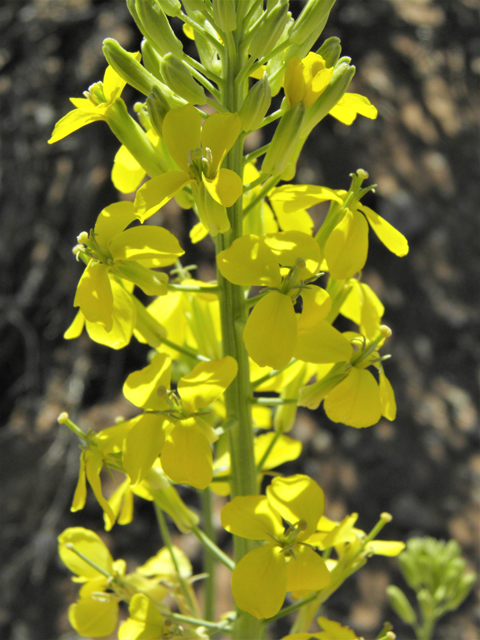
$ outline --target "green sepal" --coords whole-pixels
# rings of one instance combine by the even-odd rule
[[[263,78],[256,83],[249,91],[239,113],[242,120],[242,129],[246,132],[258,130],[271,104],[271,91],[267,75],[265,73]]]
[[[278,125],[268,149],[261,168],[262,172],[274,175],[278,175],[282,174],[286,167],[300,135],[306,116],[306,109],[304,103],[298,103],[288,109],[282,117]]]
[[[268,54],[275,46],[283,32],[288,18],[288,3],[284,0],[280,0],[275,6],[264,14],[259,26],[255,28],[255,32],[249,47],[249,53],[252,58],[259,59]]]
[[[170,108],[161,91],[154,87],[151,92],[146,101],[146,104],[150,122],[157,135],[161,137],[164,117],[169,112]]]
[[[204,104],[206,100],[204,89],[194,80],[189,71],[188,65],[182,61],[172,53],[168,53],[163,58],[161,64],[161,72],[165,82],[174,92],[191,104]]]
[[[147,70],[151,74],[160,81],[163,82],[163,79],[161,75],[160,68],[161,58],[156,51],[151,45],[147,39],[143,39],[141,44],[142,60],[144,66]]]
[[[115,265],[115,273],[123,279],[130,281],[140,288],[147,295],[158,296],[167,294],[168,290],[166,284],[168,281],[168,277],[165,273],[153,271],[138,263],[133,261],[119,263]]]
[[[337,37],[331,37],[326,39],[319,49],[315,53],[323,58],[326,64],[327,68],[335,67],[335,66],[340,58],[342,49],[340,39]]]
[[[162,57],[168,53],[172,53],[178,57],[182,57],[183,46],[179,39],[176,37],[166,16],[158,0],[136,0],[135,7],[138,16],[141,22],[140,30],[143,34]]]
[[[180,15],[181,11],[181,4],[179,0],[158,0],[159,3],[165,14],[171,17],[176,17]]]

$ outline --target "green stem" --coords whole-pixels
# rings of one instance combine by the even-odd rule
[[[268,180],[267,180],[261,190],[250,202],[243,211],[243,217],[246,217],[250,212],[281,180],[281,176],[273,176]]]
[[[159,506],[154,502],[155,511],[161,534],[164,544],[168,547],[172,561],[176,571],[180,586],[190,611],[193,615],[198,616],[197,608],[192,598],[190,590],[187,584],[181,574],[177,559],[174,552],[171,538],[163,512]]]
[[[219,290],[218,286],[213,285],[201,286],[189,285],[175,284],[167,284],[167,288],[172,291],[188,293],[208,293],[217,294]]]
[[[298,398],[292,398],[262,397],[254,397],[250,399],[251,404],[263,406],[280,406],[288,404],[298,404]]]
[[[208,536],[200,529],[194,524],[191,528],[192,533],[196,536],[205,547],[223,564],[231,571],[233,571],[235,567],[235,563],[213,542],[209,536]]]
[[[208,620],[215,620],[215,556],[210,547],[205,545],[203,557],[203,568],[207,576],[203,583],[204,587],[204,617]],[[212,517],[212,495],[210,489],[208,488],[200,492],[202,508],[202,521],[206,536],[213,542],[215,538],[215,530]]]
[[[246,155],[245,154],[244,161],[245,165],[264,154],[268,151],[269,144],[265,145]]]
[[[223,354],[232,356],[238,362],[238,374],[225,393],[225,399],[227,420],[237,420],[237,424],[227,432],[231,462],[230,480],[232,497],[257,494],[257,477],[254,456],[254,439],[250,400],[252,394],[249,376],[249,362],[243,339],[243,331],[248,317],[244,302],[244,287],[229,283],[218,270],[217,276],[220,289],[219,297],[221,316]],[[227,34],[226,51],[222,61],[225,84],[223,92],[223,104],[233,113],[238,113],[247,93],[249,82],[235,83],[235,79],[244,63],[246,55],[242,58],[237,54],[241,49],[242,33],[241,28],[237,31]],[[228,208],[231,229],[224,234],[219,234],[216,239],[216,254],[230,247],[235,240],[243,235],[243,202],[241,196],[233,206]],[[242,612],[235,623],[231,640],[256,640],[263,636],[262,626],[258,620],[249,614]],[[227,156],[225,166],[243,178],[243,138],[239,138]],[[234,556],[236,564],[251,550],[257,546],[255,542],[234,535]]]

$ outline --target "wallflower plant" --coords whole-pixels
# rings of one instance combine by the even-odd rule
[[[296,465],[302,449],[295,424],[298,406],[317,408],[322,402],[326,416],[344,429],[371,427],[382,417],[395,421],[396,403],[380,351],[391,332],[384,324],[385,307],[361,274],[368,256],[368,226],[397,257],[408,253],[408,242],[389,222],[361,202],[373,186],[362,187],[369,174],[358,169],[346,190],[294,182],[297,160],[308,136],[330,114],[346,126],[354,126],[358,116],[374,120],[378,111],[368,98],[348,91],[355,69],[336,38],[320,39],[334,0],[307,0],[295,21],[290,14],[288,0],[127,0],[128,8],[143,37],[141,53],[130,53],[110,38],[103,43],[108,64],[103,81],[91,85],[84,98],[72,98],[75,108],[57,123],[50,144],[97,120],[105,121],[120,143],[111,178],[123,199],[104,208],[89,232],[81,232],[73,252],[85,268],[72,303],[79,311],[64,337],[76,339],[85,327],[92,340],[114,349],[126,348],[133,336],[152,350],[144,367],[129,373],[122,390],[133,416],[97,433],[87,425],[77,426],[65,412],[58,419],[78,437],[81,446],[80,471],[71,509],[77,513],[85,506],[88,484],[104,514],[106,531],[134,520],[134,501],[145,500],[154,506],[164,546],[158,554],[130,573],[122,560],[115,561],[98,534],[76,525],[59,535],[60,557],[82,585],[78,601],[71,605],[68,618],[80,636],[103,637],[115,632],[120,601],[127,603],[129,614],[116,631],[119,640],[203,638],[220,633],[235,640],[263,639],[267,625],[281,617],[292,623],[288,640],[360,640],[354,630],[320,615],[320,631],[309,631],[321,605],[374,554],[396,556],[405,545],[375,538],[391,517],[384,513],[369,534],[355,527],[356,513],[337,523],[329,518],[329,500],[315,479],[301,473],[287,474],[285,464]],[[173,198],[197,217],[189,238],[215,247],[217,280],[203,283],[184,260],[184,250],[171,232],[159,225],[158,210],[166,227],[172,228],[162,208]],[[204,547],[202,575],[193,576],[189,559],[172,543],[165,513],[183,535],[195,535]],[[231,573],[232,611],[216,611],[216,566],[220,561]],[[233,559],[218,546],[212,506],[212,491],[224,502],[220,523],[233,539]],[[180,484],[200,494],[201,517],[183,501]],[[120,95],[127,82],[139,94],[132,115]],[[321,202],[328,203],[329,211],[319,227],[308,209]],[[245,139],[250,133],[259,146],[245,153]],[[335,327],[339,314],[351,325],[347,331]],[[394,636],[387,624],[377,638],[392,640]],[[102,479],[106,473],[116,488],[110,493]],[[202,589],[203,613],[196,597]],[[277,110],[271,100],[279,94]]]

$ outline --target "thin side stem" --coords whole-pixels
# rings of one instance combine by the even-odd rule
[[[215,556],[210,547],[204,546],[203,563],[203,568],[207,576],[204,582],[204,617],[208,620],[215,620]],[[214,543],[215,537],[215,530],[212,517],[212,495],[210,489],[208,488],[200,492],[202,508],[202,517],[203,527],[206,535]]]

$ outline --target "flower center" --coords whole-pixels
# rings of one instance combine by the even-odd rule
[[[104,92],[103,86],[103,82],[99,81],[91,85],[90,86],[87,91],[84,92],[84,96],[89,100],[96,106],[103,103],[107,102]]]
[[[188,157],[188,166],[190,175],[198,181],[201,182],[203,173],[208,178],[214,177],[211,175],[213,160],[212,152],[210,148],[200,146],[195,149],[190,151]]]

